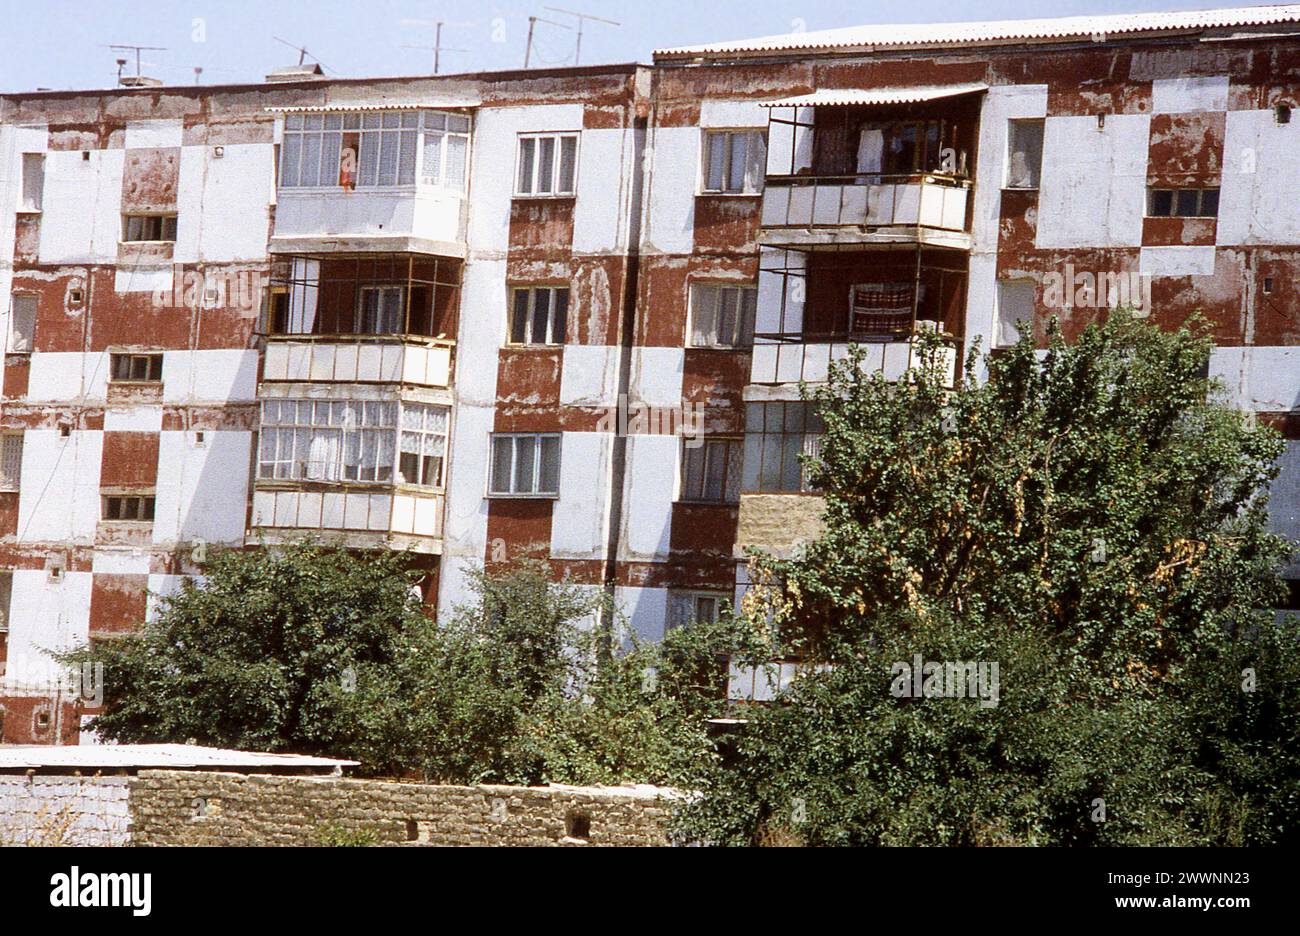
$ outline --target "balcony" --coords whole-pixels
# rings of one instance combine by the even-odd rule
[[[383,255],[292,255],[274,263],[262,331],[266,341],[262,379],[264,383],[303,382],[390,384],[449,389],[452,381],[461,274],[460,260],[409,254]]]
[[[853,248],[761,248],[758,300],[747,399],[797,399],[799,382],[825,382],[832,364],[848,356],[850,343],[859,345],[865,353],[864,367],[894,380],[919,362],[919,336],[937,333],[948,346],[943,353],[950,379],[954,378],[966,297],[967,255],[959,250],[914,246],[861,247]]]
[[[762,203],[760,244],[807,245],[853,243],[923,243],[969,248],[967,216],[971,181],[933,173],[915,175],[888,176],[876,174],[824,177],[800,176],[768,176]]]
[[[983,83],[945,86],[826,90],[766,103],[770,107],[768,161],[759,239],[761,244],[798,247],[907,243],[968,249],[973,165]]]
[[[443,493],[421,493],[402,491],[374,491],[311,485],[285,486],[258,481],[254,492],[249,542],[279,543],[308,535],[356,548],[394,548],[429,554],[441,554],[441,545],[444,498]]]
[[[284,114],[274,226],[271,241],[271,253],[336,252],[408,252],[465,257],[466,187],[471,122],[467,112],[370,108],[364,111],[304,113],[294,111]]]

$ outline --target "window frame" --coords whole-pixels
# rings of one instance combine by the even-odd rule
[[[512,285],[509,290],[509,298],[506,343],[511,348],[541,347],[546,348],[563,347],[567,342],[567,327],[569,316],[569,308],[572,292],[569,284],[528,284],[524,285]],[[535,341],[533,333],[536,315],[537,295],[542,292],[549,293],[546,327],[547,341]],[[515,340],[516,320],[521,311],[518,307],[518,298],[522,293],[527,295],[527,305],[523,311],[524,339]],[[561,291],[564,296],[564,310],[562,315],[557,312],[559,305],[556,298]]]
[[[16,291],[11,293],[10,304],[6,334],[6,352],[10,354],[30,354],[34,351],[36,326],[39,315],[39,293]],[[19,300],[26,306],[29,302],[31,311],[29,325],[29,334],[22,337],[23,347],[17,346],[17,332],[14,325],[19,321],[17,313]]]
[[[123,491],[100,491],[101,503],[100,523],[128,523],[142,525],[154,523],[156,514],[156,493],[152,491],[121,490]],[[114,500],[119,502],[119,507],[125,507],[128,502],[134,502],[133,516],[110,516],[110,506]],[[129,511],[121,510],[124,515]]]
[[[24,152],[21,156],[18,214],[38,214],[42,212],[46,162],[46,154],[39,152]],[[29,191],[29,186],[33,186],[36,191]],[[33,171],[32,166],[36,167]]]
[[[577,178],[579,169],[581,131],[544,131],[540,132],[522,132],[517,134],[515,172],[512,186],[514,198],[576,198]],[[538,191],[540,164],[538,140],[554,140],[551,171],[550,191]],[[564,144],[569,139],[573,140],[573,169],[568,188],[561,188]],[[529,189],[521,188],[524,165],[525,141],[532,141],[533,145],[530,152],[531,166],[529,173]]]
[[[729,434],[705,437],[698,446],[692,447],[688,444],[690,440],[683,438],[680,448],[678,502],[707,505],[732,506],[738,505],[744,474],[744,458],[745,444],[743,435]],[[710,474],[710,449],[716,451],[721,447],[723,451],[721,456],[723,460],[720,493],[718,497],[707,497]],[[698,485],[691,478],[692,457],[694,452],[701,452]],[[734,482],[734,499],[729,497],[731,473],[734,469],[736,475]],[[692,488],[697,489],[699,493],[695,493]]]
[[[996,311],[994,321],[995,332],[992,345],[993,349],[1004,349],[1014,347],[1023,335],[1023,331],[1012,322],[1007,322],[1004,317],[1005,302],[1003,296],[1004,290],[1028,290],[1030,297],[1030,314],[1028,319],[1019,319],[1015,321],[1025,321],[1027,326],[1032,329],[1033,325],[1033,314],[1037,306],[1037,281],[1025,278],[1009,278],[1007,279],[998,279],[995,284],[995,295]],[[1015,340],[1004,339],[1004,329],[1009,327],[1015,331]]]
[[[1045,118],[1008,118],[1007,123],[1006,157],[1003,182],[1003,190],[1032,192],[1041,190],[1043,160],[1045,145]],[[1031,124],[1040,127],[1036,165],[1029,171],[1034,184],[1028,185],[1012,184],[1012,163],[1015,153],[1015,128]]]
[[[176,244],[178,231],[178,214],[174,212],[123,212],[120,242],[124,244]],[[141,236],[134,238],[130,236],[132,222],[137,220],[142,223],[158,221],[157,237]],[[140,231],[143,236],[153,232],[147,229]],[[170,237],[166,236],[169,230],[166,221],[170,221]]]
[[[161,384],[163,380],[164,354],[159,352],[110,351],[109,383],[114,384],[130,383],[135,384]],[[117,375],[119,361],[129,361],[129,369],[133,376],[121,377]],[[134,377],[136,361],[145,361],[145,377]],[[151,376],[156,370],[157,376]]]
[[[25,441],[25,432],[21,430],[0,432],[0,492],[13,493],[21,490],[22,460]],[[11,474],[8,467],[11,459],[16,463]]]
[[[1179,188],[1163,186],[1148,186],[1144,217],[1151,218],[1209,219],[1217,219],[1219,215],[1221,186],[1190,186]],[[1195,193],[1195,213],[1187,214],[1179,211],[1179,196],[1185,193]],[[1170,197],[1170,213],[1156,213],[1154,209],[1157,198],[1167,192]],[[1214,212],[1211,214],[1204,213],[1206,195],[1213,192]]]
[[[490,434],[487,494],[488,498],[541,499],[558,499],[562,466],[563,432],[495,432]],[[534,454],[532,473],[532,489],[525,491],[515,489],[520,439],[534,439]],[[509,469],[509,490],[495,490],[497,464],[496,451],[498,442],[507,439],[512,441]],[[555,439],[555,490],[540,490],[544,460],[541,456],[544,442]]]
[[[734,592],[723,589],[693,588],[670,588],[669,611],[665,631],[701,623],[714,623],[721,617],[724,602],[734,602],[735,597]],[[699,606],[701,601],[710,601],[714,603],[713,614],[707,621],[699,616]]]
[[[741,493],[808,494],[818,493],[810,484],[808,467],[799,459],[801,455],[817,456],[820,451],[820,438],[826,433],[813,401],[751,401],[746,404],[745,445]],[[769,460],[769,454],[775,457],[777,476],[775,486],[765,483],[764,469]],[[767,429],[768,414],[775,412],[775,407],[781,407],[780,428]],[[787,486],[786,470],[789,466],[799,472],[799,484],[794,487]],[[757,429],[753,428],[756,408],[763,413],[764,426]],[[803,407],[802,416],[793,420],[786,409],[793,406]],[[792,422],[800,422],[801,428],[796,429],[786,428]],[[797,446],[786,440],[798,439]],[[810,422],[820,428],[808,429]],[[769,445],[768,438],[776,440]],[[785,464],[790,455],[790,465]]]
[[[449,461],[451,422],[451,409],[446,405],[404,402],[399,407],[397,434],[398,432],[394,477],[397,485],[428,490],[445,491],[447,466]],[[417,471],[422,477],[418,480],[406,480],[402,464],[406,455],[414,455],[419,459]],[[428,467],[424,460],[429,458],[437,458],[437,481],[432,483],[423,479],[424,470]],[[404,436],[413,435],[420,437],[421,451],[417,453],[403,451]],[[418,428],[406,425],[406,414],[419,410],[423,414],[422,426]],[[435,410],[442,410],[443,429],[428,428],[430,413]],[[425,444],[430,439],[441,440],[441,454],[424,452]]]
[[[702,129],[700,171],[698,193],[704,195],[724,195],[749,196],[763,194],[767,170],[767,128],[748,127],[716,128],[711,127]],[[745,147],[745,167],[739,188],[733,188],[730,183],[733,173],[735,152],[731,141],[733,137],[744,137],[747,141]],[[721,169],[721,187],[712,187],[710,183],[712,162],[713,142],[719,139],[724,141],[723,163]],[[760,151],[755,155],[752,151],[755,139],[761,143]]]
[[[693,348],[748,351],[753,347],[757,315],[758,285],[731,281],[693,280],[688,284],[688,317],[687,346]],[[710,343],[699,343],[696,333],[702,307],[700,293],[706,290],[717,291],[716,303],[712,311],[714,341]],[[735,323],[732,343],[718,341],[722,319],[720,314],[724,307],[725,296],[729,292],[736,294]]]

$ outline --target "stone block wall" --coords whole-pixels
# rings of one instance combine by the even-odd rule
[[[124,776],[100,777],[2,775],[0,779],[0,845],[64,845],[117,846],[129,843],[129,803],[131,778]]]
[[[319,845],[343,838],[366,843],[404,845],[550,846],[557,845],[660,846],[668,844],[664,829],[676,793],[652,787],[604,788],[558,787],[446,786],[328,777],[275,776],[189,771],[143,771],[130,782],[131,843],[138,845],[293,845]]]

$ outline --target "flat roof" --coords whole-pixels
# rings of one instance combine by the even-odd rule
[[[701,57],[734,53],[788,52],[801,50],[888,49],[947,46],[991,45],[1000,43],[1071,39],[1089,39],[1096,37],[1300,23],[1300,3],[1181,12],[1156,12],[980,22],[894,25],[868,25],[770,36],[736,41],[655,50],[655,58]]]
[[[92,772],[97,770],[133,772],[144,769],[190,769],[293,773],[341,772],[343,767],[357,766],[357,761],[294,754],[252,752],[183,744],[102,744],[72,746],[0,745],[0,774],[25,773],[29,771],[60,773],[73,771]]]

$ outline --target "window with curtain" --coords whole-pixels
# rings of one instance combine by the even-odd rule
[[[399,483],[428,487],[443,487],[448,425],[448,408],[441,406],[403,404],[401,411],[401,432],[399,442],[398,475]]]
[[[265,400],[262,407],[258,477],[264,480],[285,480],[391,482],[393,478],[394,454],[397,438],[398,403],[385,401]]]
[[[747,348],[752,345],[757,302],[757,287],[699,283],[691,286],[691,343],[692,347]]]
[[[766,168],[766,136],[764,131],[755,129],[705,131],[704,153],[703,190],[707,193],[756,193],[762,191]]]

